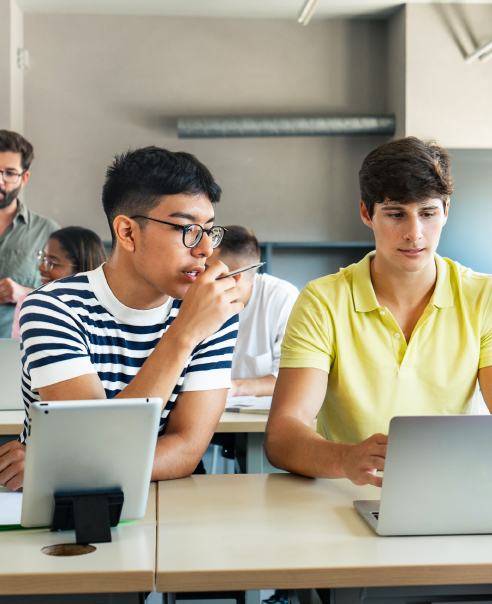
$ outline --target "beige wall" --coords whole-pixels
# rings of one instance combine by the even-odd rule
[[[0,86],[0,129],[10,128],[10,0],[0,0],[0,81],[9,84]]]
[[[393,15],[388,19],[388,111],[395,115],[396,121],[395,137],[397,138],[405,136],[406,128],[406,60],[407,56],[406,45],[406,27],[407,23],[406,16],[406,6],[403,6]]]
[[[11,69],[10,102],[10,125],[11,129],[22,134],[24,133],[24,71],[20,69],[17,63],[17,50],[24,48],[23,39],[23,13],[19,7],[15,2],[11,1],[11,12],[10,17],[11,21],[10,38],[10,61]]]
[[[370,239],[368,230],[359,221],[357,172],[363,157],[383,138],[363,137],[197,140],[177,140],[175,118],[180,115],[383,113],[387,111],[386,23],[375,21],[317,21],[304,28],[289,21],[25,14],[25,40],[34,64],[25,81],[26,134],[35,146],[36,156],[25,198],[32,209],[52,216],[63,225],[74,224],[89,226],[105,238],[109,236],[99,198],[105,170],[113,155],[128,148],[152,144],[193,152],[213,171],[225,194],[217,209],[218,224],[241,223],[251,226],[262,240],[345,240]]]
[[[470,5],[409,4],[406,8],[406,27],[407,47],[406,70],[406,135],[435,138],[446,148],[479,149],[492,148],[492,61],[485,63],[478,61],[466,65],[463,55],[471,52],[477,46],[492,40],[492,4]]]
[[[11,0],[0,0],[0,80],[3,84],[0,88],[0,128],[11,129],[22,133],[24,128],[23,115],[24,108],[23,73],[17,66],[17,49],[23,47],[23,13],[16,3]]]

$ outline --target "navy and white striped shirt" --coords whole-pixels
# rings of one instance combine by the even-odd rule
[[[49,283],[28,295],[23,304],[20,318],[22,365],[22,386],[26,417],[20,441],[24,443],[27,433],[27,419],[31,402],[40,400],[38,389],[86,374],[97,373],[105,390],[108,399],[112,398],[129,384],[179,312],[181,301],[170,298],[163,306],[148,310],[137,310],[126,307],[115,297],[108,285],[101,265],[97,270],[79,274]],[[196,391],[229,388],[233,350],[237,336],[238,314],[222,325],[220,330],[197,346],[188,360],[162,414],[160,432],[162,432],[168,415],[180,391]]]

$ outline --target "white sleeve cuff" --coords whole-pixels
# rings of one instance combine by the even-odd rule
[[[228,369],[217,369],[207,372],[191,372],[186,374],[180,391],[200,391],[220,389],[224,388],[228,390],[231,386],[231,370],[227,368]]]
[[[77,377],[93,373],[97,373],[88,356],[83,357],[62,361],[58,363],[54,362],[42,367],[35,368],[30,370],[31,384],[31,389],[35,390]]]

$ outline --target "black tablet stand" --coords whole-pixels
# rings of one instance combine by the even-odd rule
[[[123,491],[113,491],[111,492],[83,493],[62,493],[54,495],[55,503],[51,531],[75,530],[77,544],[82,544],[112,542],[110,527],[116,526],[119,522],[124,499]]]

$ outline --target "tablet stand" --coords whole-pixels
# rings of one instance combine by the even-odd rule
[[[110,527],[116,526],[119,521],[124,500],[124,495],[122,491],[86,493],[66,493],[54,495],[55,503],[51,531],[75,530],[77,544],[82,544],[112,542]]]

